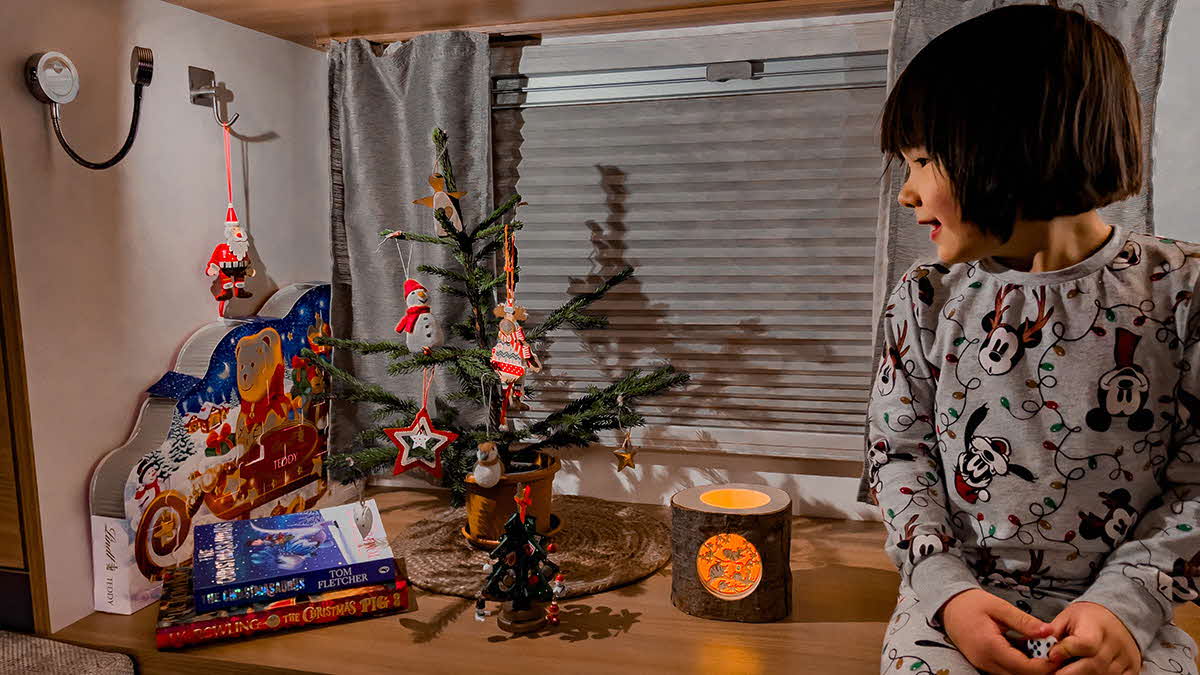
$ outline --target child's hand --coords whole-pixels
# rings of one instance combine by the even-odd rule
[[[982,589],[971,589],[954,596],[942,609],[942,622],[954,644],[973,665],[982,670],[1002,675],[1044,675],[1054,672],[1055,664],[1046,659],[1029,659],[1009,643],[1004,634],[1009,628],[1030,638],[1045,638],[1053,632],[1051,626],[1020,610],[1010,603]]]
[[[1134,639],[1122,621],[1101,604],[1087,602],[1076,602],[1067,606],[1051,623],[1055,635],[1059,637],[1059,642],[1050,650],[1049,659],[1057,665],[1068,659],[1077,659],[1056,672],[1062,675],[1088,675],[1097,674],[1138,675],[1142,664],[1140,650]]]

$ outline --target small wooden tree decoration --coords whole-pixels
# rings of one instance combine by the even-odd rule
[[[504,533],[495,549],[488,554],[493,562],[485,565],[484,569],[489,574],[476,600],[476,618],[482,621],[485,615],[485,604],[488,599],[501,601],[503,605],[497,623],[502,629],[514,633],[523,633],[538,630],[548,622],[555,626],[559,620],[558,598],[564,591],[564,577],[558,565],[549,560],[548,554],[556,551],[554,543],[545,544],[546,538],[536,532],[536,518],[526,515],[529,504],[529,487],[525,486],[516,499],[518,510],[506,523]],[[549,601],[550,605],[544,615],[540,609],[540,604]]]

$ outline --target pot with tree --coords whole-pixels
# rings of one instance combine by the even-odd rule
[[[606,328],[608,319],[584,310],[634,274],[631,266],[606,279],[589,292],[573,296],[528,330],[521,324],[530,317],[516,301],[517,253],[514,236],[524,225],[510,218],[521,198],[513,194],[477,225],[465,227],[445,133],[435,128],[433,140],[438,172],[429,180],[436,193],[416,202],[430,206],[440,227],[438,235],[385,229],[380,236],[430,246],[446,246],[459,268],[419,265],[416,272],[443,279],[442,291],[467,300],[466,314],[443,330],[435,326],[423,285],[416,279],[405,280],[406,312],[396,328],[404,341],[373,341],[319,337],[314,341],[319,345],[386,357],[391,361],[388,372],[399,377],[423,374],[422,401],[403,399],[377,384],[366,382],[307,349],[303,356],[340,382],[335,397],[375,408],[372,418],[389,422],[357,433],[355,446],[327,458],[330,475],[344,483],[363,481],[390,466],[396,474],[418,466],[450,490],[452,503],[467,505],[468,518],[463,533],[478,548],[495,548],[514,509],[517,484],[530,487],[528,511],[543,536],[557,530],[561,523],[550,511],[552,481],[561,464],[548,450],[590,446],[600,440],[599,433],[608,430],[626,431],[618,467],[632,466],[628,430],[646,423],[633,406],[639,399],[685,385],[690,377],[666,363],[649,372],[633,370],[606,386],[595,386],[540,419],[515,421],[508,413],[524,408],[524,380],[543,367],[537,348],[551,333],[567,325],[578,330]],[[454,373],[460,389],[437,399],[436,413],[429,414],[429,389],[435,367]],[[482,408],[481,419],[468,419],[452,406],[454,401],[470,401]],[[492,264],[498,255],[504,262],[500,271]]]

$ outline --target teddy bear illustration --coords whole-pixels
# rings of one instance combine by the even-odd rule
[[[1125,488],[1118,488],[1109,492],[1100,492],[1099,495],[1108,511],[1103,517],[1090,513],[1079,511],[1080,523],[1078,530],[1080,536],[1089,540],[1099,539],[1111,548],[1124,540],[1131,532],[1138,519],[1138,513],[1131,505],[1132,496]]]
[[[973,412],[965,426],[965,450],[957,458],[955,468],[955,489],[963,500],[971,504],[981,501],[986,502],[990,500],[988,488],[995,477],[1011,474],[1032,483],[1037,479],[1032,472],[1024,466],[1011,462],[1011,446],[1008,440],[1000,437],[977,436],[975,432],[987,415],[987,405],[982,405]]]
[[[284,391],[285,369],[281,347],[281,339],[275,328],[265,328],[257,333],[238,339],[235,350],[237,386],[241,402],[235,437],[238,445],[245,451],[257,443],[262,434],[278,426],[287,420],[291,411],[291,400]]]
[[[1133,361],[1136,350],[1141,337],[1124,328],[1117,328],[1114,346],[1114,359],[1116,366],[1100,377],[1097,384],[1097,397],[1099,405],[1088,412],[1084,418],[1088,427],[1096,431],[1103,432],[1108,430],[1114,417],[1125,417],[1130,431],[1146,431],[1153,425],[1154,415],[1145,405],[1149,397],[1149,381],[1141,367]]]

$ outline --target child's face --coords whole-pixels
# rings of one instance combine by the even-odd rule
[[[936,247],[939,260],[947,264],[975,260],[989,256],[1000,244],[993,236],[985,234],[972,224],[965,222],[961,219],[961,208],[953,196],[949,180],[942,168],[934,162],[923,146],[902,151],[909,174],[897,197],[901,205],[915,209],[915,217],[920,225],[930,228],[930,236]]]

